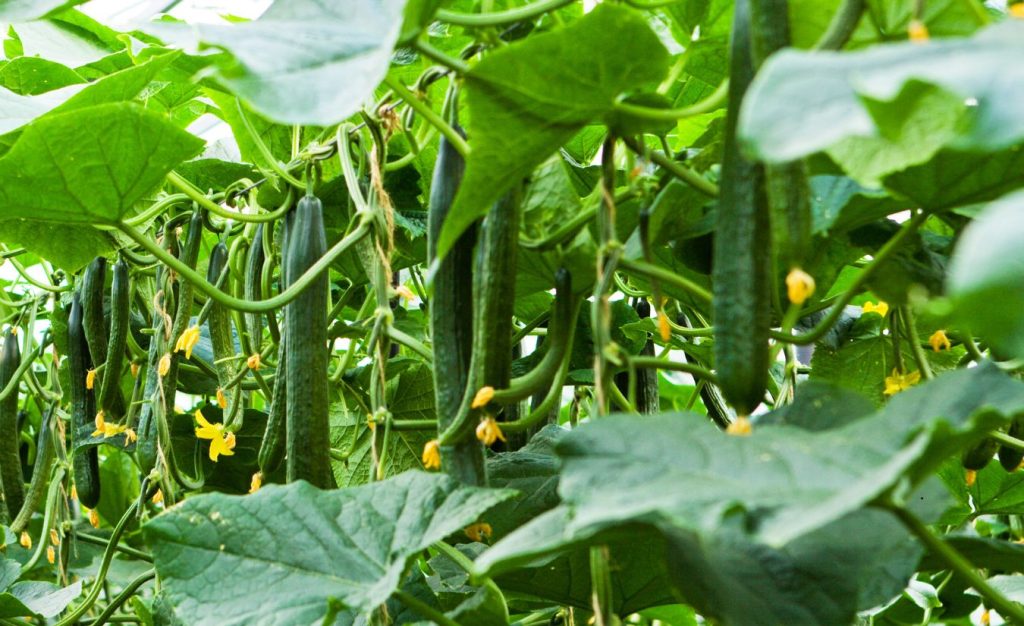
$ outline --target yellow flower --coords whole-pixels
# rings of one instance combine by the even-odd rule
[[[95,509],[90,509],[88,513],[88,519],[91,525],[95,528],[99,528],[100,523],[100,519],[98,513]]]
[[[105,414],[103,410],[100,410],[96,415],[94,420],[95,428],[91,435],[94,437],[104,433],[106,427],[105,418]]]
[[[216,398],[218,406],[222,409],[227,408],[227,400],[222,388],[218,388],[216,392]]]
[[[31,549],[33,544],[31,536],[29,535],[27,531],[23,531],[20,536],[19,542],[22,547],[26,549]]]
[[[794,304],[801,305],[814,293],[816,285],[812,276],[798,268],[794,268],[788,274],[785,280],[787,288],[788,299]]]
[[[744,416],[739,416],[729,424],[726,430],[727,434],[739,436],[749,436],[752,432],[752,425],[748,417]]]
[[[485,386],[480,388],[475,395],[471,405],[472,410],[484,407],[490,402],[494,395],[494,388],[491,386]]]
[[[991,621],[990,610],[985,608],[983,612],[980,616],[980,622],[982,626],[990,626]]]
[[[863,314],[876,313],[883,317],[886,315],[889,309],[888,304],[880,300],[877,305],[871,302],[866,302],[863,307]]]
[[[658,323],[659,333],[664,343],[667,342],[671,339],[671,327],[666,313],[661,309],[658,313]]]
[[[405,285],[400,285],[395,288],[396,294],[404,300],[409,301],[413,300],[415,297],[414,293]]]
[[[46,551],[47,559],[50,564],[54,564],[56,559],[55,551],[53,546],[48,546]]]
[[[482,542],[492,536],[492,527],[487,523],[475,523],[465,528],[463,533],[474,542]]]
[[[125,435],[125,441],[124,446],[126,447],[132,443],[137,442],[137,435],[135,431],[131,428],[127,428],[123,431]]]
[[[140,365],[136,362],[132,362],[130,366],[131,374],[133,378],[137,378],[139,374],[140,370]]]
[[[930,37],[929,32],[924,23],[917,19],[912,19],[908,26],[908,37],[910,41],[917,43],[923,43],[928,41]]]
[[[91,369],[87,371],[86,382],[86,388],[89,390],[93,390],[96,376],[96,369]]]
[[[186,359],[190,359],[194,348],[198,342],[200,337],[200,330],[198,326],[192,326],[183,331],[176,343],[174,352],[185,351]]]
[[[490,446],[498,440],[507,441],[494,417],[487,417],[481,420],[476,429],[476,437],[486,446]]]
[[[439,442],[436,438],[427,442],[424,446],[421,460],[426,469],[440,469],[441,465],[440,449]]]
[[[209,454],[209,458],[216,463],[220,455],[231,456],[234,454],[233,449],[235,446],[235,435],[231,432],[225,432],[223,423],[212,424],[206,420],[201,411],[197,410],[195,413],[195,417],[200,426],[194,430],[197,438],[211,440]]]
[[[373,415],[372,414],[368,414],[367,419],[367,425],[371,431],[375,430],[377,424],[375,419]]]
[[[909,388],[916,384],[920,381],[920,372],[917,371],[906,374],[901,374],[894,368],[891,376],[885,378],[885,386],[884,395],[893,395]]]
[[[78,498],[77,489],[75,485],[72,485],[71,491],[70,495],[71,499],[77,500]]]
[[[53,545],[59,545],[60,540],[59,535],[56,529],[51,528],[49,533],[50,537],[50,540]]]
[[[254,370],[258,370],[261,365],[261,358],[259,353],[255,353],[248,357],[247,361],[247,365],[249,369]]]
[[[164,498],[162,491],[158,489],[154,495],[152,496],[151,500],[154,504],[158,504],[162,502]]]
[[[171,357],[170,353],[165,353],[161,358],[158,364],[158,373],[160,377],[166,376],[170,369],[171,363]]]
[[[254,473],[251,479],[249,494],[256,493],[261,487],[263,478],[262,473],[258,471],[259,472]]]
[[[1020,2],[1022,3],[1017,3],[1009,7],[1009,15],[1016,18],[1024,18],[1024,2]]]
[[[928,342],[936,353],[942,350],[951,350],[951,343],[944,330],[938,330],[929,337]]]

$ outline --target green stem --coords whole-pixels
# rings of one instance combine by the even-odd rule
[[[159,200],[149,207],[140,213],[123,221],[132,226],[138,226],[146,223],[158,216],[175,204],[181,203],[194,199],[186,193],[175,193],[167,196]]]
[[[818,41],[814,44],[813,49],[818,51],[831,50],[839,50],[845,45],[855,30],[866,7],[865,0],[844,0],[831,21],[826,31]]]
[[[237,111],[244,126],[248,134],[267,163],[276,174],[291,185],[299,189],[305,189],[305,185],[289,173],[286,168],[281,165],[253,126],[244,110],[241,99],[236,99]]]
[[[934,376],[929,363],[920,343],[916,322],[909,307],[901,307],[901,317],[906,328],[907,339],[912,349],[913,355],[923,378],[930,381]]]
[[[460,74],[464,74],[468,73],[470,69],[469,65],[460,59],[448,55],[433,46],[428,42],[424,36],[416,41],[414,45],[417,50],[426,57],[439,63],[444,66],[449,68]]]
[[[321,272],[327,271],[332,263],[353,245],[370,232],[372,216],[364,214],[359,216],[359,222],[355,229],[339,241],[307,271],[299,277],[286,289],[276,296],[258,301],[251,301],[234,297],[222,291],[207,281],[204,277],[169,253],[139,231],[123,224],[118,227],[121,232],[152,254],[160,261],[172,269],[176,274],[225,307],[245,312],[256,313],[273,311],[292,301],[314,281]]]
[[[67,285],[60,287],[55,286],[44,283],[30,276],[27,269],[13,256],[8,257],[8,259],[17,272],[31,285],[52,293],[60,293],[71,290],[71,286]]]
[[[717,197],[720,191],[717,185],[709,181],[691,169],[658,151],[650,150],[632,138],[623,138],[623,142],[638,155],[644,156],[666,170],[677,178],[693,187],[698,191],[712,197]]]
[[[1007,434],[1000,431],[994,431],[990,433],[990,437],[1009,447],[1020,451],[1024,451],[1024,440],[1022,440]]]
[[[619,264],[621,269],[643,275],[650,279],[655,279],[674,286],[687,292],[701,300],[710,303],[712,294],[699,285],[675,273],[656,265],[639,260],[632,260],[620,259]]]
[[[152,563],[153,559],[152,555],[128,546],[124,546],[117,544],[116,550],[128,556],[147,562]],[[75,536],[76,539],[93,545],[108,546],[109,540],[105,538],[99,537],[90,534],[78,532]]]
[[[658,357],[648,356],[636,356],[630,357],[629,362],[632,367],[639,368],[646,368],[661,369],[686,373],[713,384],[717,384],[717,378],[711,371],[696,365],[690,363],[666,360]]]
[[[102,626],[110,621],[115,611],[119,608],[143,585],[156,577],[156,570],[150,569],[135,578],[118,594],[90,624],[90,626]]]
[[[475,28],[495,27],[533,18],[543,14],[571,4],[577,0],[541,0],[532,4],[503,11],[474,14],[461,13],[443,9],[438,10],[435,15],[437,20],[459,26]]]
[[[390,338],[400,344],[410,349],[424,359],[429,365],[433,360],[433,353],[424,344],[390,324],[387,327],[387,333]]]
[[[208,197],[178,173],[171,171],[166,176],[166,180],[171,184],[181,190],[184,195],[212,213],[226,219],[230,219],[240,222],[248,222],[257,223],[274,221],[280,218],[290,209],[291,190],[289,187],[287,199],[281,207],[272,212],[253,214],[243,213],[226,209]],[[124,225],[131,226],[137,225],[136,219],[122,221]]]
[[[724,80],[710,96],[690,106],[678,108],[657,108],[623,102],[617,102],[612,106],[616,111],[647,120],[673,122],[678,120],[711,112],[720,107],[725,103],[728,93],[728,80]]]
[[[422,616],[434,622],[440,626],[462,626],[444,614],[403,590],[399,589],[394,592],[393,596],[409,608],[417,612]]]
[[[1011,601],[990,585],[977,572],[970,562],[931,530],[914,514],[902,506],[886,502],[883,507],[893,513],[908,530],[913,534],[933,553],[964,579],[990,603],[1010,623],[1024,624],[1024,606]]]
[[[469,154],[470,148],[461,135],[457,132],[426,104],[408,89],[396,78],[390,75],[385,77],[384,84],[390,88],[405,102],[425,119],[428,123],[437,128],[460,154],[465,157]]]

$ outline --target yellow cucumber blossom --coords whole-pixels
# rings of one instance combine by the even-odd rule
[[[226,397],[222,388],[218,388],[216,392],[216,397],[217,405],[222,409],[227,408],[227,401]]]
[[[473,541],[476,542],[482,542],[492,536],[493,531],[491,525],[485,522],[483,523],[476,523],[469,526],[464,529],[465,535]]]
[[[194,430],[197,438],[202,439],[208,439],[211,441],[209,453],[209,457],[212,461],[217,462],[220,455],[231,456],[235,453],[233,451],[236,442],[234,433],[225,431],[223,423],[212,424],[206,420],[201,411],[197,410],[195,413],[195,417],[200,426]]]
[[[131,374],[133,378],[137,378],[139,374],[141,368],[139,363],[133,361],[130,366]]]
[[[870,302],[866,302],[863,307],[863,314],[876,313],[883,317],[887,314],[889,309],[888,304],[880,300],[877,304]]]
[[[46,553],[49,564],[54,564],[56,559],[56,554],[53,546],[48,546]]]
[[[256,493],[260,489],[262,485],[263,477],[262,472],[258,471],[252,475],[249,494]]]
[[[119,434],[126,433],[130,430],[126,425],[121,425],[105,422],[105,413],[101,409],[97,414],[94,422],[96,427],[91,436],[97,436],[101,435],[105,438],[113,437]],[[134,438],[135,434],[133,430],[131,434],[125,436]]]
[[[56,529],[51,528],[49,534],[51,543],[55,546],[59,544],[60,540],[59,535]]]
[[[727,434],[738,436],[749,436],[752,432],[752,424],[747,416],[739,416],[729,424],[726,430]]]
[[[506,439],[494,417],[487,417],[481,420],[476,429],[476,437],[486,446],[490,446],[498,440],[505,442]]]
[[[663,342],[668,342],[671,338],[671,327],[667,315],[663,310],[659,310],[657,320],[660,336]]]
[[[91,369],[87,371],[86,380],[86,388],[91,391],[94,387],[96,375],[96,369]]]
[[[88,512],[88,519],[91,526],[95,528],[99,528],[100,523],[100,519],[98,513],[95,509],[90,509]]]
[[[71,499],[77,500],[78,496],[77,489],[75,485],[72,485],[70,495]]]
[[[908,26],[908,38],[911,42],[918,43],[922,43],[927,42],[930,38],[929,32],[925,24],[921,21],[917,19],[912,19]]]
[[[929,337],[928,342],[936,353],[942,350],[951,350],[951,343],[944,330],[939,329]]]
[[[171,353],[165,353],[161,358],[158,364],[158,373],[160,377],[166,376],[170,370],[171,362]]]
[[[788,274],[785,280],[787,288],[787,294],[789,299],[793,304],[800,305],[804,303],[815,291],[816,285],[813,277],[799,268],[794,268]]]
[[[1009,7],[1009,15],[1016,18],[1024,18],[1024,2],[1014,4]]]
[[[441,465],[440,447],[439,442],[436,438],[427,442],[424,447],[421,459],[425,469],[440,469]]]
[[[495,389],[491,386],[484,386],[477,391],[471,404],[471,409],[477,409],[486,406],[493,399]]]
[[[885,378],[885,385],[884,394],[890,396],[910,388],[919,382],[921,376],[919,371],[912,372],[907,374],[901,374],[894,368],[891,376]]]
[[[90,435],[94,437],[104,433],[106,427],[105,418],[105,414],[103,410],[101,410],[95,415],[94,423],[96,428]]]
[[[27,531],[22,531],[19,539],[19,543],[23,548],[27,549],[31,549],[33,544],[31,536],[29,535]]]
[[[154,495],[152,496],[151,500],[154,504],[158,504],[163,502],[164,497],[162,491],[158,489]]]
[[[198,326],[191,326],[182,332],[176,343],[174,352],[185,351],[186,359],[190,359],[195,346],[198,342],[200,337],[200,330]]]
[[[132,443],[137,442],[137,435],[135,431],[129,427],[124,430],[125,438],[125,442],[124,446],[126,447]]]
[[[414,293],[405,285],[400,285],[394,289],[398,296],[407,301],[412,301],[415,297]]]
[[[258,370],[261,365],[261,358],[259,353],[255,353],[247,358],[247,365],[249,369],[254,370]]]

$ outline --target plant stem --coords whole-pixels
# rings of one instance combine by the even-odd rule
[[[678,108],[657,108],[623,102],[617,102],[612,106],[616,111],[651,121],[661,121],[670,122],[711,112],[723,105],[727,99],[728,89],[728,80],[724,80],[710,96],[690,106]]]
[[[393,596],[408,607],[414,610],[424,617],[433,621],[440,626],[460,626],[460,624],[445,615],[436,609],[430,606],[408,593],[399,589],[394,592]]]
[[[653,150],[649,150],[643,145],[631,138],[623,138],[624,143],[637,154],[648,158],[656,164],[662,167],[677,178],[693,187],[698,191],[712,197],[717,197],[720,191],[718,186],[698,174],[689,168],[661,152]]]
[[[153,562],[153,556],[147,553],[128,546],[117,545],[116,550],[128,556],[151,563]],[[80,532],[75,534],[75,538],[81,541],[95,545],[107,546],[109,542],[107,539],[89,534]]]
[[[866,7],[865,0],[845,0],[835,14],[826,31],[818,41],[814,44],[813,49],[818,51],[833,50],[839,50],[845,45],[855,30]]]
[[[252,124],[247,115],[240,99],[236,99],[237,107],[237,111],[242,122],[251,139],[267,163],[276,174],[291,185],[299,189],[304,189],[305,185],[300,181],[290,174],[286,167],[281,165],[263,140]]]
[[[414,45],[415,49],[426,57],[439,63],[463,75],[470,71],[470,66],[460,59],[449,56],[429,43],[424,37],[417,39]]]
[[[977,573],[972,564],[958,552],[930,530],[920,519],[907,509],[898,505],[887,503],[883,507],[892,512],[909,531],[913,534],[931,551],[942,560],[954,571],[962,577],[1011,623],[1024,624],[1024,607],[1006,598]]]
[[[499,26],[533,18],[550,11],[556,10],[572,3],[576,0],[541,0],[532,4],[503,11],[475,14],[461,13],[443,9],[438,10],[435,15],[437,20],[455,25],[474,28],[481,28]]]
[[[468,155],[471,149],[459,133],[447,123],[425,103],[398,81],[398,79],[391,76],[386,76],[383,83],[390,88],[404,101],[425,119],[429,123],[438,129],[458,152],[464,157]]]
[[[717,378],[714,373],[697,365],[685,362],[671,361],[657,357],[649,356],[634,356],[629,359],[630,366],[637,368],[646,368],[661,369],[686,373],[691,375],[698,379],[702,379],[712,384],[717,384]]]
[[[104,609],[90,624],[90,626],[101,626],[111,621],[114,612],[120,607],[143,585],[156,577],[156,573],[154,569],[150,569],[132,580]]]
[[[643,275],[650,279],[655,279],[674,286],[687,292],[699,299],[711,303],[711,294],[706,289],[687,279],[659,266],[638,260],[620,259],[619,264],[622,269]]]
[[[183,195],[194,201],[203,208],[220,217],[241,222],[250,222],[257,223],[275,221],[284,215],[291,207],[290,201],[284,202],[281,207],[271,212],[255,214],[248,214],[226,209],[212,200],[175,171],[171,171],[166,176],[166,180],[181,191]],[[141,223],[137,218],[123,220],[123,225],[134,226]],[[291,191],[289,187],[289,200]],[[148,214],[148,210],[143,214]]]
[[[912,313],[908,307],[901,307],[900,316],[904,323],[907,336],[907,340],[911,347],[913,355],[923,378],[930,381],[934,376],[929,363],[920,343],[916,323]]]

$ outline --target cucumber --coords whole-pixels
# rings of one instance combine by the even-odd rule
[[[108,334],[107,321],[104,311],[103,301],[107,266],[107,260],[103,257],[96,257],[85,270],[81,286],[80,294],[82,310],[82,322],[91,362],[93,367],[98,367],[105,362],[108,343]],[[100,388],[102,381],[102,373],[97,373],[94,388]]]
[[[98,404],[106,414],[120,416],[116,409],[124,406],[120,383],[130,326],[130,304],[131,294],[128,264],[120,258],[114,266],[112,274],[110,328],[103,377],[101,381]]]
[[[19,451],[20,445],[18,410],[18,392],[16,388],[7,398],[0,402],[0,523],[6,523],[11,515],[16,515],[21,508],[24,500],[24,485],[21,460]],[[0,352],[0,389],[4,388],[11,380],[21,361],[20,349],[17,340],[17,336],[11,328],[4,333],[2,352]]]
[[[230,311],[222,305],[212,302],[210,306],[207,321],[216,369],[220,385],[224,389],[237,373],[236,365],[234,359],[236,352],[233,336],[233,330]],[[221,282],[221,278],[227,268],[228,250],[224,243],[220,242],[212,250],[209,258],[207,280],[211,283],[217,285]]]
[[[715,333],[714,355],[717,372],[723,394],[741,416],[748,415],[758,406],[764,395],[769,364],[770,296],[770,235],[769,212],[762,167],[744,158],[737,141],[736,125],[743,97],[754,74],[749,33],[749,8],[747,0],[736,0],[730,64],[729,103],[727,117],[713,260],[713,314]]]
[[[287,436],[286,402],[287,398],[287,356],[286,341],[283,336],[278,346],[277,362],[278,364],[273,391],[268,413],[266,428],[258,455],[258,462],[262,476],[267,477],[278,469],[285,455]]]
[[[89,508],[95,508],[100,499],[100,478],[97,447],[73,449],[78,442],[89,437],[94,428],[95,408],[95,395],[86,387],[86,375],[92,365],[89,353],[89,345],[84,326],[84,317],[83,294],[76,292],[73,297],[71,308],[68,318],[68,350],[71,406],[71,430],[72,436],[74,480],[80,503]]]
[[[964,452],[962,459],[962,465],[965,469],[977,471],[986,467],[996,453],[999,446],[998,442],[994,439],[990,438],[986,438],[973,447]]]
[[[473,342],[473,327],[464,320],[473,320],[473,257],[476,235],[476,226],[466,230],[456,241],[447,256],[438,264],[433,277],[433,294],[429,305],[430,327],[434,353],[434,382],[439,431],[443,432],[457,415],[468,383]],[[444,136],[440,139],[430,187],[428,211],[428,264],[436,262],[438,238],[464,173],[465,161]],[[482,485],[485,481],[483,447],[475,438],[466,438],[454,445],[441,447],[442,469],[465,484]]]
[[[998,458],[1000,463],[1007,472],[1011,472],[1017,469],[1024,460],[1024,451],[1005,445],[1001,445],[998,450]],[[1018,439],[1024,438],[1024,416],[1017,416],[1011,424],[1007,434]]]
[[[766,166],[766,186],[771,215],[773,246],[781,265],[789,269],[801,268],[807,257],[810,247],[812,222],[809,179],[806,163],[800,160]],[[790,45],[788,0],[750,0],[752,35],[755,64],[758,68],[769,55]]]
[[[54,435],[53,430],[58,420],[54,415],[55,403],[43,414],[37,439],[36,447],[37,451],[31,479],[25,495],[24,503],[19,510],[10,512],[15,516],[10,526],[11,532],[16,535],[26,529],[34,513],[40,506],[44,499],[50,480],[50,473],[55,457]]]
[[[285,307],[285,339],[287,396],[285,400],[287,429],[286,461],[288,481],[305,480],[322,489],[329,489],[335,485],[330,463],[330,439],[328,415],[328,351],[326,343],[327,323],[328,276],[326,271],[316,277],[298,297]],[[289,285],[327,252],[322,203],[315,196],[307,195],[298,202],[288,236],[289,243],[284,255],[284,270]]]
[[[243,290],[243,295],[247,300],[256,301],[262,298],[261,280],[265,257],[263,244],[264,224],[259,224],[253,234],[252,240],[246,257]],[[245,339],[244,344],[247,348],[247,353],[258,351],[263,329],[263,315],[258,313],[244,313],[243,318],[246,332],[241,333]]]

